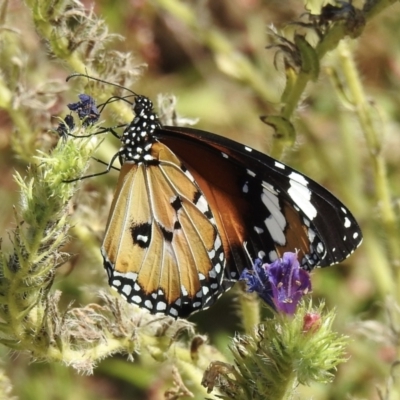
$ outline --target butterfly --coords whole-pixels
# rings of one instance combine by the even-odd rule
[[[125,128],[120,138],[121,146],[108,165],[107,173],[118,157],[121,166],[118,181],[110,211],[101,250],[110,285],[130,302],[146,309],[154,314],[159,313],[175,317],[186,317],[192,313],[209,307],[238,280],[242,271],[253,266],[251,259],[259,258],[265,262],[272,262],[288,251],[297,252],[301,267],[309,271],[318,266],[323,267],[338,263],[350,255],[362,242],[362,234],[355,219],[347,208],[327,190],[314,181],[284,164],[252,148],[215,134],[191,128],[162,125],[153,109],[153,103],[146,97],[132,92],[134,97],[132,105],[135,117]]]

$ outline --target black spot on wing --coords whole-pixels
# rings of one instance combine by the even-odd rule
[[[149,223],[143,223],[141,224],[132,224],[130,228],[131,235],[132,237],[133,243],[138,245],[142,248],[147,248],[149,245],[151,241],[151,224]]]
[[[173,232],[172,232],[168,230],[164,227],[160,225],[159,226],[160,228],[162,233],[165,240],[169,242],[172,242],[173,236]]]
[[[193,203],[196,204],[197,204],[197,203],[199,200],[201,196],[202,195],[200,191],[196,191],[193,197]]]
[[[180,210],[182,206],[182,202],[179,196],[177,196],[171,203],[171,204],[175,211],[179,211],[179,208]]]
[[[174,226],[174,230],[176,230],[181,229],[181,225],[179,221],[175,221]]]

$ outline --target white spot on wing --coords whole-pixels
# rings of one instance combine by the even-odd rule
[[[284,232],[286,225],[286,220],[284,216],[279,207],[279,202],[278,197],[274,195],[265,190],[264,190],[261,196],[262,201],[265,206],[271,214],[264,222],[270,233],[275,242],[284,245],[286,242]]]
[[[188,294],[187,290],[186,290],[185,286],[181,285],[181,291],[184,296],[187,296]]]
[[[270,183],[263,181],[262,180],[262,184],[263,188],[264,188],[273,194],[277,195],[278,193]]]
[[[274,242],[282,246],[286,244],[286,240],[283,229],[279,224],[279,223],[276,219],[271,216],[269,218],[265,219],[265,221],[264,222]]]
[[[194,179],[191,173],[187,170],[183,172],[185,173],[185,174],[193,183],[194,181]]]
[[[345,218],[344,227],[347,228],[348,228],[352,225],[351,224],[350,220],[346,217]]]
[[[278,211],[280,207],[279,205],[279,201],[278,196],[272,193],[265,189],[264,188],[261,197],[264,204],[272,214],[272,210],[270,209],[278,209]]]
[[[257,176],[255,175],[257,174],[252,171],[248,169],[246,170],[247,172],[247,174],[253,177]]]
[[[214,247],[217,251],[220,248],[222,243],[219,235],[218,234],[215,240]]]
[[[119,273],[118,271],[114,271],[113,274],[116,277],[123,277],[130,280],[135,281],[137,280],[138,274],[136,273],[131,272],[125,273]]]
[[[151,301],[150,300],[146,300],[144,303],[144,306],[151,310],[153,309],[153,305]]]
[[[254,226],[254,229],[257,234],[261,234],[264,233],[264,229],[260,228],[261,227]]]
[[[300,208],[306,215],[312,221],[317,215],[317,211],[311,202],[311,192],[308,188],[298,181],[291,179],[290,182],[290,188],[288,189],[288,193],[292,199]],[[298,179],[302,178],[306,182],[302,176],[298,174],[292,173],[291,175],[295,174]]]
[[[141,241],[145,243],[147,243],[148,239],[148,236],[140,235],[138,235],[137,238],[137,240]]]
[[[141,303],[142,299],[140,296],[133,296],[132,299],[133,302],[139,304]]]
[[[203,214],[207,212],[208,210],[208,204],[204,196],[202,195],[201,195],[198,200],[196,204],[196,205]]]
[[[275,161],[275,166],[281,169],[285,169],[285,165],[281,163],[280,163],[277,161]]]
[[[307,232],[307,235],[310,242],[313,243],[314,240],[316,235],[315,231],[313,229],[309,228]]]
[[[127,296],[129,296],[131,294],[132,288],[130,285],[125,284],[122,289],[122,293],[126,295]]]
[[[269,254],[269,260],[272,262],[278,259],[278,256],[276,251],[270,251]]]
[[[245,150],[249,152],[252,152],[253,149],[247,146],[244,146]]]
[[[210,285],[211,289],[216,290],[217,289],[219,285],[216,283],[214,283]]]
[[[164,302],[158,302],[156,305],[156,310],[158,311],[162,311],[166,309],[167,307],[166,303]]]
[[[291,172],[289,176],[289,178],[305,186],[308,186],[308,182],[309,183],[304,176],[296,172]]]
[[[324,247],[322,243],[320,242],[319,242],[316,249],[318,253],[322,253],[324,251]]]

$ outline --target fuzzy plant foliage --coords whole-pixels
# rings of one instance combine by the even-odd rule
[[[236,335],[229,348],[233,355],[234,364],[229,364],[218,361],[213,362],[204,374],[203,383],[210,392],[216,387],[223,393],[219,398],[243,400],[252,399],[256,400],[289,399],[295,398],[295,389],[298,384],[308,385],[314,382],[326,383],[332,381],[334,368],[346,359],[345,352],[348,338],[335,332],[332,328],[334,317],[334,312],[323,312],[324,307],[323,303],[317,308],[313,308],[310,303],[302,302],[293,317],[283,313],[276,313],[273,318],[265,320],[255,327],[249,335]]]

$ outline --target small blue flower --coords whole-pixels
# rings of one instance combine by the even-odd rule
[[[85,94],[81,94],[78,96],[81,102],[71,103],[67,105],[70,110],[78,113],[80,120],[83,120],[83,126],[88,126],[93,124],[99,120],[100,114],[95,103],[95,100],[90,96]]]
[[[302,296],[311,291],[311,281],[308,272],[300,268],[296,253],[286,252],[281,259],[278,259],[270,264],[263,264],[261,259],[255,259],[252,270],[245,269],[242,273],[240,279],[246,281],[248,292],[257,292],[262,299],[271,305],[273,304],[277,310],[292,315],[295,311],[298,303]]]
[[[62,139],[63,138],[65,141],[67,137],[69,132],[72,131],[75,126],[75,124],[74,119],[72,115],[66,115],[64,119],[64,121],[60,122],[56,130]]]
[[[247,292],[251,293],[256,292],[264,301],[272,306],[273,305],[272,300],[272,288],[268,278],[267,271],[264,267],[268,264],[263,264],[261,259],[257,258],[254,262],[252,270],[244,269],[241,275],[240,280],[244,280],[247,285]]]

